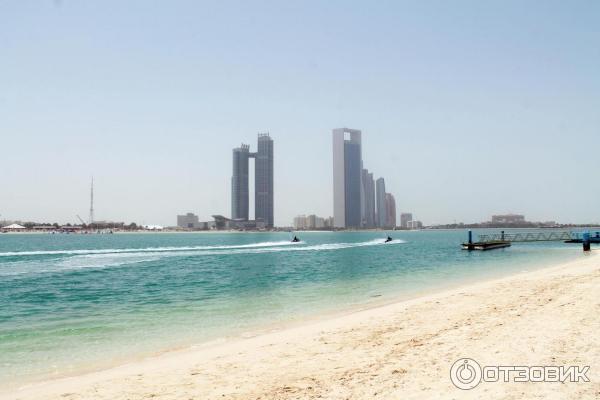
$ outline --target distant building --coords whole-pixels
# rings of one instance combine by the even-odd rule
[[[1,227],[2,231],[10,232],[25,231],[27,228],[24,226],[17,224],[14,223],[7,226]]]
[[[320,217],[317,216],[313,214],[314,215],[309,215],[306,219],[306,228],[309,229],[321,229],[325,227],[324,218]]]
[[[302,229],[306,229],[307,225],[307,219],[305,215],[300,215],[295,217],[293,223],[294,229],[300,230]]]
[[[206,230],[214,228],[214,222],[207,222],[199,221],[199,217],[192,213],[188,213],[184,215],[177,215],[177,226],[180,228],[195,230]]]
[[[273,141],[268,134],[258,134],[257,152],[255,155],[255,216],[256,220],[263,220],[267,227],[274,227],[274,171],[273,166],[274,162],[273,151]]]
[[[371,174],[367,169],[363,169],[362,172],[363,201],[362,225],[366,228],[372,228],[376,227],[376,213],[375,190],[375,185],[372,172]]]
[[[397,227],[396,226],[396,204],[394,196],[390,193],[386,193],[386,208],[387,218],[386,227],[393,228]]]
[[[387,213],[386,197],[385,184],[384,178],[379,178],[376,182],[376,191],[377,213],[377,226],[382,228],[386,226],[388,220]]]
[[[315,221],[315,225],[314,228],[317,229],[321,229],[325,228],[325,219],[321,217],[317,217]]]
[[[177,226],[181,228],[192,229],[198,229],[199,227],[199,217],[196,215],[192,213],[188,213],[184,215],[178,215],[177,218]]]
[[[293,223],[294,229],[298,230],[309,229],[322,229],[326,228],[331,227],[330,223],[331,217],[326,219],[313,214],[308,216],[300,215],[295,217]]]
[[[213,215],[214,222],[208,223],[210,229],[225,230],[259,230],[266,229],[267,227],[265,222],[261,220],[250,220],[236,219],[236,220],[227,218],[221,215]]]
[[[317,216],[313,214],[308,216],[307,217],[307,228],[310,229],[314,229],[316,225],[316,222]]]
[[[494,224],[514,224],[525,223],[525,217],[524,215],[512,214],[507,214],[505,215],[493,215],[492,217],[492,221],[490,221]]]
[[[273,141],[268,134],[259,134],[258,138],[257,153],[251,153],[249,145],[243,144],[238,148],[233,149],[233,169],[231,183],[231,210],[232,220],[236,220],[249,221],[249,158],[255,158],[255,215],[256,221],[264,221],[264,224],[269,228],[274,226],[274,194]]]
[[[334,228],[334,218],[330,216],[331,217],[325,218],[324,223],[324,227],[327,228]]]
[[[420,221],[409,221],[408,224],[408,229],[421,229],[423,226],[422,222]]]
[[[231,182],[231,215],[232,219],[248,220],[249,216],[249,145],[242,144],[239,148],[233,149],[233,170]]]
[[[401,228],[409,229],[409,223],[410,222],[413,220],[413,217],[411,213],[401,213],[400,216],[400,224]]]
[[[333,173],[334,215],[334,226],[340,228],[357,228],[361,226],[362,212],[361,196],[362,190],[361,178],[362,172],[361,135],[361,130],[343,128],[333,129]]]

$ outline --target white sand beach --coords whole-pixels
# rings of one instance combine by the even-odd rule
[[[34,384],[0,395],[4,399],[348,399],[600,399],[600,253],[596,252],[574,262],[533,272],[528,272],[497,280],[474,284],[410,300],[359,311],[255,336],[168,353],[106,370]],[[526,382],[483,382],[472,390],[459,390],[450,381],[450,368],[455,361],[468,356],[483,365],[523,366],[568,365],[590,366],[588,376],[591,382]]]

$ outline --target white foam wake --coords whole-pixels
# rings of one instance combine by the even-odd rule
[[[234,246],[204,249],[192,248],[188,249],[180,248],[182,250],[169,252],[161,251],[154,252],[150,251],[138,252],[133,251],[117,253],[93,253],[81,255],[84,257],[89,258],[118,257],[120,256],[124,257],[150,255],[167,257],[172,256],[198,256],[221,255],[250,254],[255,254],[285,252],[314,251],[327,251],[361,247],[384,245],[389,246],[393,244],[407,243],[402,240],[395,240],[386,244],[384,239],[376,239],[365,242],[335,243],[326,243],[314,245],[305,245],[305,242],[298,242],[294,243],[288,242],[273,242],[282,244],[275,246],[269,246],[265,245],[261,246],[254,245],[240,246]],[[285,246],[289,244],[294,246]]]
[[[246,249],[268,247],[292,246],[301,244],[303,242],[278,241],[276,242],[263,242],[235,245],[192,246],[172,247],[127,248],[121,249],[89,249],[67,250],[54,250],[32,251],[6,252],[0,253],[0,257],[36,256],[41,255],[81,255],[104,254],[135,253],[156,253],[181,252],[199,250],[217,250],[240,249]]]
[[[174,257],[190,257],[235,255],[289,252],[314,252],[329,251],[374,246],[381,246],[388,247],[393,244],[407,243],[402,240],[397,240],[387,243],[382,239],[376,239],[364,242],[336,243],[327,243],[308,245],[304,242],[264,242],[241,245],[173,247],[163,247],[136,249],[69,250],[16,252],[0,253],[0,256],[6,257],[10,255],[26,256],[35,255],[67,255],[70,256],[51,263],[40,259],[4,262],[0,269],[0,276],[47,273],[83,269],[93,269],[110,268],[146,262],[158,261],[163,258]]]

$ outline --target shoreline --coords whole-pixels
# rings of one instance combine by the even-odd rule
[[[191,369],[198,360],[213,361],[217,358],[227,356],[235,359],[235,352],[246,349],[257,350],[265,346],[270,347],[284,344],[291,340],[292,347],[299,347],[303,338],[318,336],[321,331],[339,331],[356,324],[360,325],[378,315],[393,316],[412,308],[438,300],[457,296],[464,292],[475,292],[480,293],[485,290],[513,282],[529,281],[559,274],[570,267],[594,269],[600,255],[597,251],[585,258],[546,267],[542,267],[530,272],[517,272],[504,277],[460,284],[449,289],[426,291],[408,299],[394,298],[357,306],[349,310],[334,312],[270,326],[233,336],[229,336],[176,350],[163,351],[151,356],[102,370],[75,375],[70,377],[56,378],[28,384],[17,389],[0,390],[0,398],[53,398],[45,397],[45,393],[72,392],[86,391],[91,386],[103,386],[102,382],[117,380],[128,381],[127,377],[159,370],[165,370],[167,375],[181,369],[183,365]]]
[[[400,303],[415,301],[439,294],[449,292],[473,285],[504,279],[564,265],[566,261],[551,261],[550,264],[544,263],[529,265],[530,269],[523,269],[506,272],[498,270],[490,275],[464,278],[459,281],[452,281],[441,283],[430,287],[418,289],[400,294],[378,294],[362,301],[337,308],[331,308],[304,315],[297,315],[282,319],[258,323],[246,328],[206,337],[198,341],[182,343],[176,345],[166,346],[145,351],[109,361],[97,361],[81,367],[77,372],[51,373],[5,387],[0,386],[0,399],[2,394],[22,388],[64,379],[68,379],[113,369],[125,365],[133,364],[179,352],[202,348],[208,348],[215,345],[226,346],[231,343],[271,333],[283,331],[334,319],[340,318],[360,312],[367,311]],[[574,259],[567,262],[573,262],[578,259]]]

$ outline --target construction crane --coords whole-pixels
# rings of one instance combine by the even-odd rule
[[[79,220],[80,221],[82,225],[86,225],[85,223],[79,215],[76,215]]]

